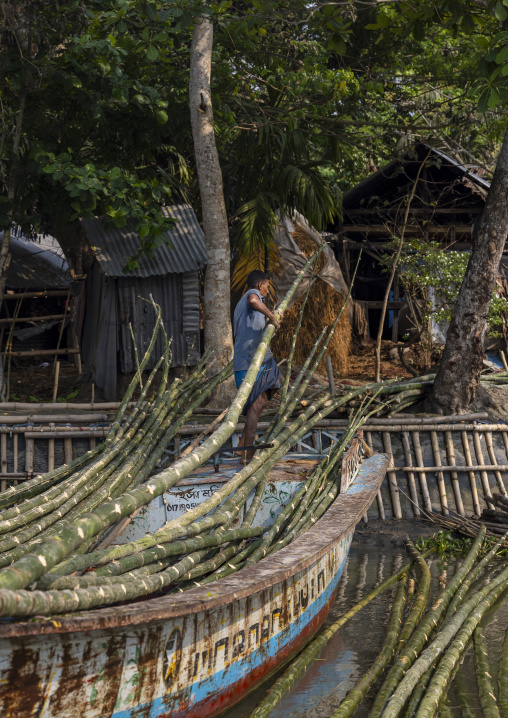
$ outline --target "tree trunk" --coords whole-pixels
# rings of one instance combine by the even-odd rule
[[[475,224],[472,237],[472,251],[449,327],[444,351],[433,389],[426,402],[426,410],[442,414],[456,414],[465,412],[475,396],[479,384],[482,365],[484,340],[487,328],[487,317],[501,259],[508,233],[508,132],[507,128],[486,204],[483,212]]]
[[[191,51],[189,93],[192,131],[202,208],[203,223],[207,252],[207,264],[204,289],[204,338],[205,350],[213,350],[215,360],[215,369],[224,367],[233,357],[233,344],[231,324],[230,293],[230,248],[227,216],[224,202],[222,176],[215,140],[210,84],[213,41],[213,25],[209,17],[203,16],[194,25]],[[230,380],[215,399],[213,404],[225,406],[233,398],[234,384]]]

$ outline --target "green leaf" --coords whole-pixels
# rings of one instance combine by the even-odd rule
[[[499,64],[504,64],[508,59],[508,44],[507,44],[498,52],[495,58],[496,63]]]
[[[498,91],[494,86],[491,90],[489,98],[487,103],[489,108],[492,109],[498,104],[500,100],[500,96]]]
[[[152,61],[158,60],[159,56],[159,52],[157,48],[153,45],[149,45],[146,51],[147,58]]]
[[[496,18],[501,22],[502,22],[507,19],[508,13],[505,7],[501,1],[498,1],[496,5],[494,10]]]
[[[166,112],[162,110],[158,110],[156,113],[156,119],[158,123],[162,125],[166,124],[168,120],[168,116]]]

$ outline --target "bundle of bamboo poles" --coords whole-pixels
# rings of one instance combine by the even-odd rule
[[[341,458],[355,431],[373,415],[396,412],[422,399],[431,384],[429,376],[402,382],[389,381],[358,387],[340,396],[325,388],[310,397],[300,413],[293,415],[327,350],[347,301],[331,327],[323,329],[291,387],[289,378],[299,329],[308,296],[306,292],[290,353],[280,406],[262,439],[271,446],[256,452],[255,457],[208,499],[144,538],[109,548],[109,538],[131,515],[183,479],[209,459],[231,435],[256,378],[275,327],[268,325],[244,381],[223,418],[219,418],[212,434],[161,471],[153,474],[166,447],[177,431],[232,371],[230,365],[212,377],[205,372],[211,357],[205,356],[187,380],[168,383],[170,348],[166,340],[164,355],[141,388],[139,399],[127,417],[125,411],[139,382],[162,324],[158,308],[153,338],[103,443],[70,464],[4,492],[0,497],[0,616],[48,615],[109,605],[162,591],[182,591],[220,578],[249,565],[282,548],[307,529],[324,513],[339,492]],[[336,411],[346,409],[350,421],[341,437],[291,501],[281,511],[272,527],[252,527],[271,468],[317,423]],[[303,276],[315,260],[314,256],[303,268],[277,311],[283,312]],[[162,379],[155,389],[158,368],[162,366]],[[240,527],[232,529],[233,521],[243,518]],[[251,495],[253,499],[248,511],[244,510]]]
[[[432,607],[427,608],[430,584],[430,571],[423,555],[416,551],[409,542],[408,546],[418,570],[418,589],[412,598],[407,590],[406,579],[412,565],[406,565],[312,641],[274,684],[252,714],[250,718],[266,718],[335,632],[373,598],[399,578],[400,582],[393,605],[385,641],[374,663],[347,694],[331,718],[352,718],[377,680],[385,674],[371,707],[368,718],[396,718],[402,715],[406,718],[432,718],[436,715],[452,715],[447,694],[453,683],[461,706],[461,715],[476,715],[464,687],[464,679],[459,666],[473,643],[479,700],[484,716],[508,715],[508,628],[505,635],[496,690],[490,668],[484,632],[486,623],[501,604],[501,600],[508,589],[508,570],[505,560],[494,561],[504,539],[488,541],[484,526],[479,532],[469,554]],[[411,608],[405,608],[406,599]]]

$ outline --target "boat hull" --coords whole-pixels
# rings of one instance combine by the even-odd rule
[[[236,575],[177,596],[172,595],[119,607],[63,618],[8,623],[0,626],[0,714],[6,718],[37,716],[41,718],[182,718],[186,716],[215,716],[232,706],[290,657],[319,629],[330,610],[347,557],[355,526],[374,498],[386,470],[386,456],[376,455],[362,464],[357,476],[312,529],[282,550]]]

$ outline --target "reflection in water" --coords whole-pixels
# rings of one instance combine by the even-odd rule
[[[331,639],[320,655],[271,714],[269,718],[328,718],[344,698],[347,692],[374,661],[385,638],[391,605],[396,589],[395,585],[377,597],[364,608]],[[398,570],[408,560],[406,553],[399,548],[353,547],[338,590],[336,600],[327,622],[331,623],[369,593],[375,586]],[[503,601],[498,611],[489,616],[490,620],[486,633],[489,649],[489,657],[495,681],[504,632],[508,623],[508,601]],[[461,560],[452,559],[445,565],[436,558],[427,558],[432,577],[432,594],[428,605],[430,606],[460,566]],[[247,718],[276,677],[273,678],[227,714],[227,718]],[[480,714],[472,654],[470,650],[462,665],[462,671],[470,690],[470,699]],[[454,715],[458,718],[463,715],[458,698],[452,688],[449,695]],[[360,706],[355,718],[367,718],[369,698],[367,704]],[[480,582],[483,586],[489,579],[484,579]]]

